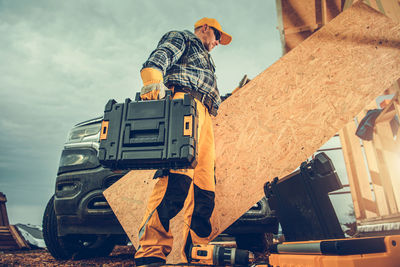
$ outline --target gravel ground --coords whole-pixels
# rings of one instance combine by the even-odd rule
[[[131,246],[116,246],[110,256],[92,259],[78,260],[70,260],[58,261],[53,258],[48,251],[44,249],[11,251],[0,251],[0,266],[101,266],[105,267],[112,266],[134,266],[134,248]]]

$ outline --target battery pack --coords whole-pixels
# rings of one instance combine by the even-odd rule
[[[140,101],[138,95],[134,102],[127,98],[124,103],[118,103],[114,100],[109,100],[106,105],[100,135],[99,160],[102,165],[111,169],[167,169],[194,168],[197,164],[197,138],[198,116],[196,113],[196,102],[189,94],[185,94],[183,99],[171,99],[171,91],[167,91],[166,97],[161,100],[152,100]]]

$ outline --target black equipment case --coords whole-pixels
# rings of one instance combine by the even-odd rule
[[[163,169],[194,168],[197,163],[197,138],[198,116],[196,113],[196,102],[189,94],[185,94],[183,99],[172,99],[170,90],[168,90],[164,99],[160,100],[152,100],[140,101],[138,94],[134,102],[127,98],[124,103],[118,103],[114,100],[109,100],[105,108],[100,137],[99,159],[100,163],[106,167],[113,169]]]
[[[299,241],[344,238],[344,234],[342,230],[336,214],[329,197],[327,193],[343,188],[330,159],[325,153],[319,153],[309,162],[302,163],[299,170],[281,179],[276,178],[271,182],[266,183],[264,189],[270,208],[276,212],[279,221],[286,241]]]

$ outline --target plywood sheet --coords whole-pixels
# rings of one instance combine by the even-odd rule
[[[329,139],[378,95],[390,86],[394,80],[400,77],[400,25],[362,3],[356,3],[247,84],[222,104],[218,115],[214,121],[217,159],[216,174],[217,178],[216,199],[216,206],[212,217],[213,227],[212,237],[215,237],[238,218],[263,196],[263,184],[275,177],[282,177],[288,174]],[[132,171],[111,187],[104,194],[134,245],[137,246],[137,233],[145,208],[148,196],[154,183],[151,171]],[[169,262],[179,262],[178,252],[183,243],[181,232],[184,227],[178,217],[171,222],[171,230],[175,233],[174,248],[169,257]]]

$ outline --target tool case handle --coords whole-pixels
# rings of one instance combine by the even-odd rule
[[[123,144],[128,146],[143,145],[143,144],[150,145],[160,145],[164,143],[165,124],[160,124],[159,125],[158,129],[153,128],[143,129],[137,129],[131,130],[131,125],[126,125],[124,132],[123,143]]]
[[[172,90],[165,90],[165,98],[169,97],[172,98]],[[135,96],[135,100],[136,102],[141,101],[143,101],[140,96],[140,92],[137,92]]]

